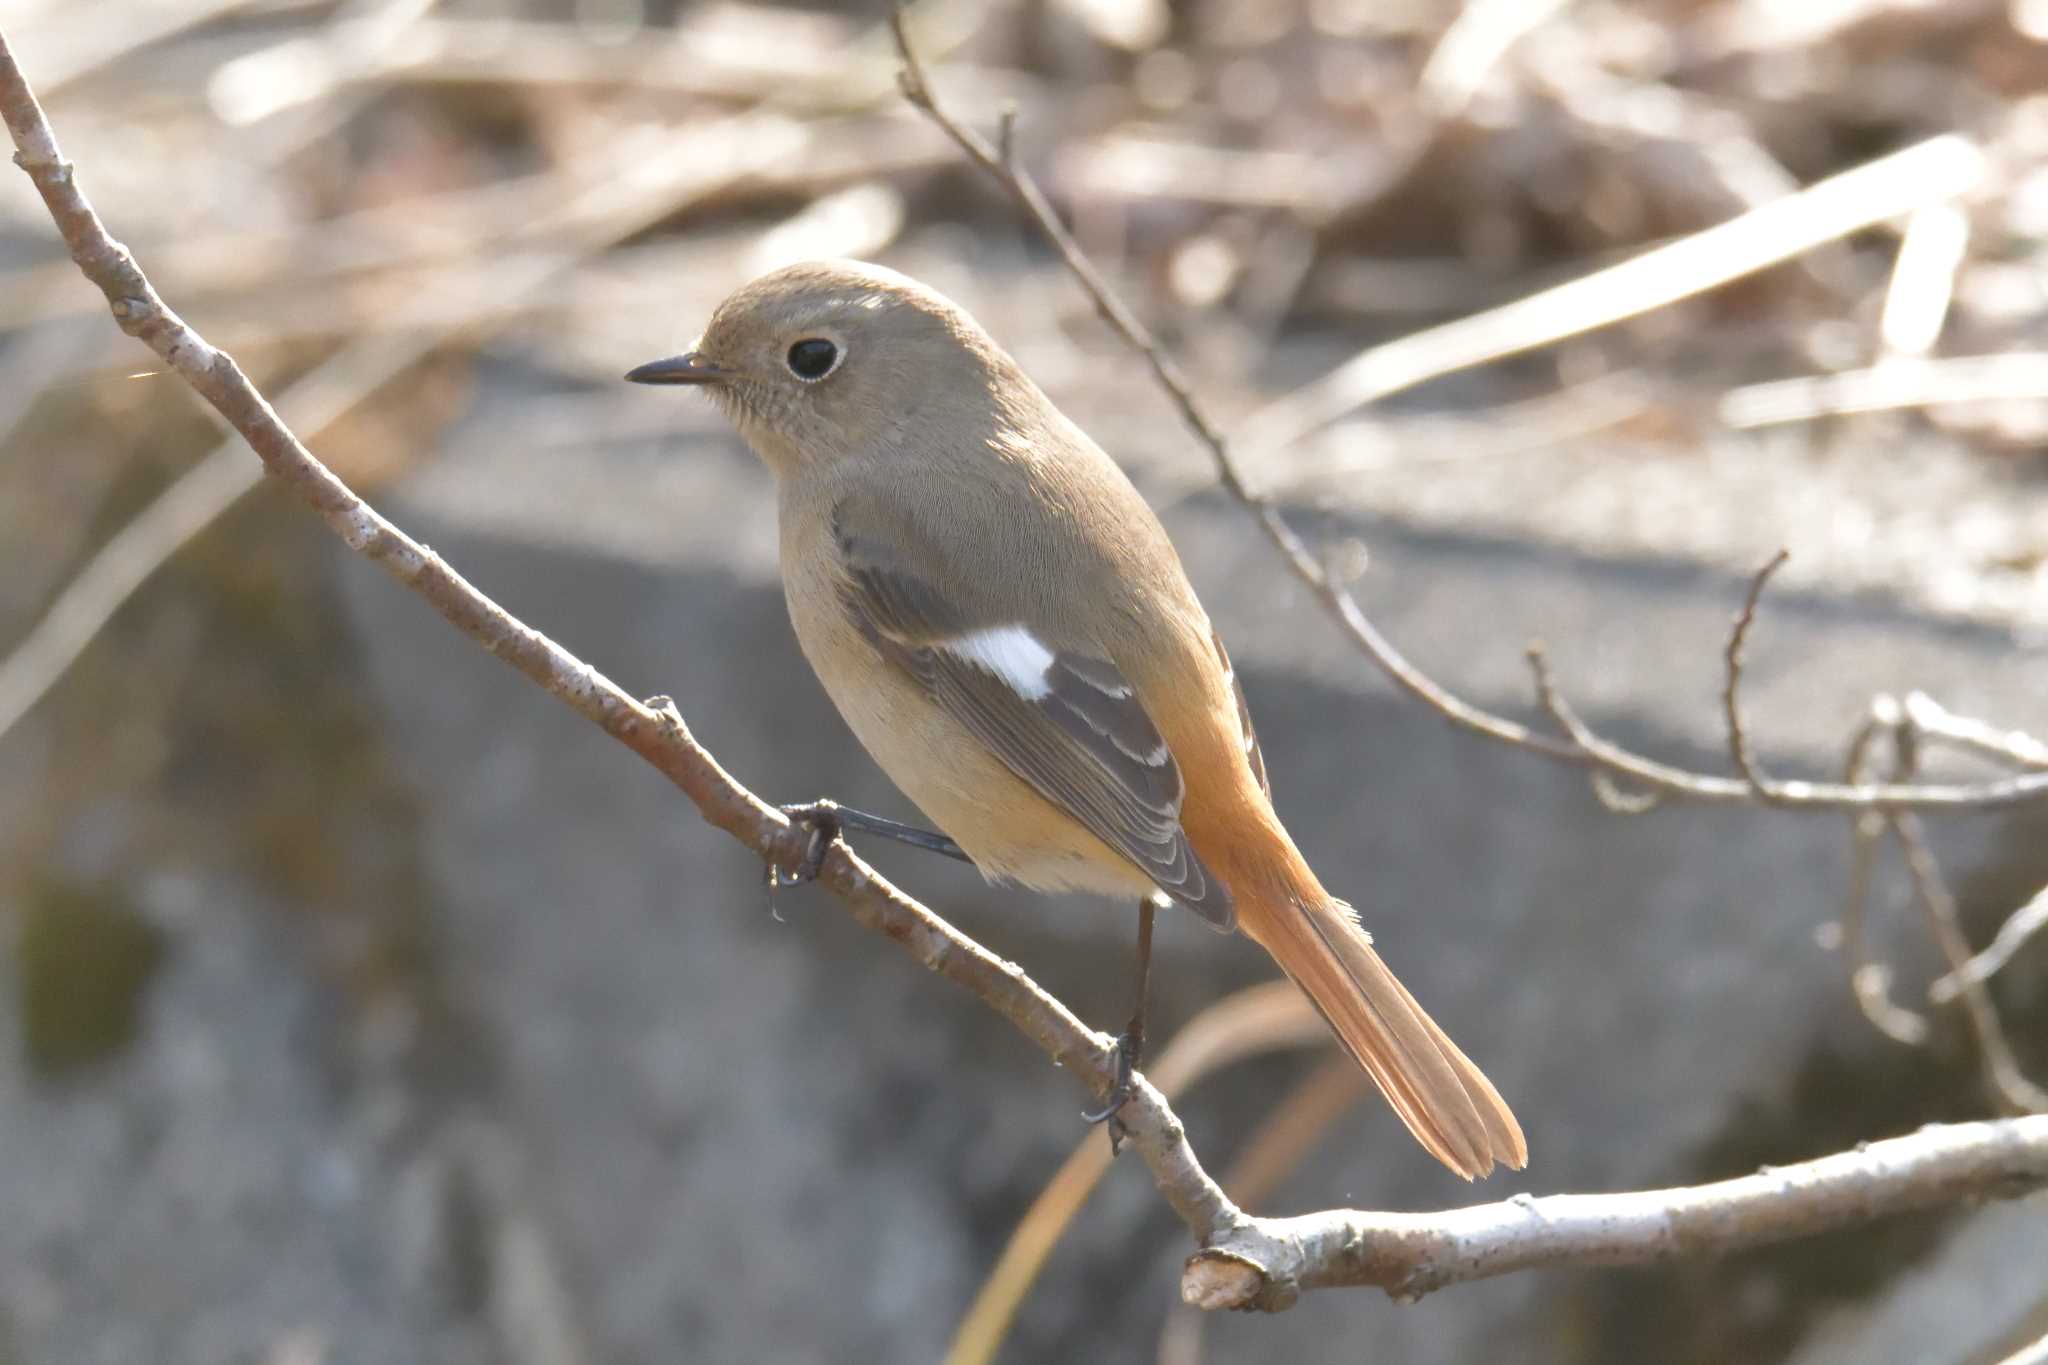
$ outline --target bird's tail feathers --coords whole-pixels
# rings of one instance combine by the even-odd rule
[[[1320,895],[1263,914],[1251,906],[1240,907],[1241,927],[1264,947],[1317,1006],[1344,1047],[1366,1071],[1421,1145],[1466,1180],[1489,1174],[1497,1163],[1519,1169],[1527,1163],[1526,1143],[1516,1119],[1490,1082],[1423,1010],[1378,955],[1348,904]]]

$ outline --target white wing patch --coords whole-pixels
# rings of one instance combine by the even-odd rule
[[[994,674],[1022,699],[1036,702],[1047,697],[1052,689],[1048,674],[1055,656],[1022,625],[1011,625],[980,630],[940,643],[938,648]]]

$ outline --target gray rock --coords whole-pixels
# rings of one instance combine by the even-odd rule
[[[11,972],[0,994],[0,1303],[18,1359],[29,1362],[192,1365],[259,1359],[294,1337],[324,1342],[326,1365],[357,1365],[442,1357],[438,1325],[406,1312],[381,1246],[375,1150],[352,1133],[317,1048],[332,1004],[304,973],[290,919],[231,881],[166,877],[146,907],[177,931],[175,947],[147,998],[147,1021],[133,1049],[90,1074],[52,1083],[28,1073]]]
[[[2041,1275],[2043,1246],[2048,1246],[2048,1201],[2038,1198],[1988,1208],[1972,1215],[1927,1263],[1910,1270],[1887,1295],[1870,1304],[1838,1310],[1822,1322],[1790,1365],[1913,1365],[1928,1361],[2003,1360],[2039,1335],[2048,1306]]]
[[[221,762],[189,787],[139,794],[88,785],[50,835],[49,876],[89,885],[113,879],[167,947],[127,1052],[57,1081],[32,1074],[18,979],[0,974],[0,1361],[576,1362],[933,1359],[1028,1201],[1084,1131],[1083,1096],[977,1003],[921,973],[809,889],[770,905],[759,867],[616,745],[454,635],[427,608],[305,525],[289,638],[251,641],[206,661],[211,724],[282,711],[253,751],[306,787],[255,784]],[[1376,1100],[1340,1122],[1260,1211],[1292,1212],[1342,1202],[1418,1210],[1523,1191],[1632,1189],[1729,1175],[1978,1112],[1965,1053],[1899,1049],[1872,1034],[1815,933],[1839,911],[1846,840],[1840,818],[1674,806],[1633,820],[1602,811],[1579,774],[1452,731],[1343,643],[1238,512],[1212,495],[1182,498],[1191,455],[1123,362],[1097,366],[1034,293],[1004,330],[1161,504],[1245,678],[1282,810],[1331,887],[1355,901],[1417,993],[1497,1079],[1529,1128],[1528,1174],[1462,1187],[1423,1156]],[[388,497],[388,508],[478,584],[636,692],[674,694],[697,734],[758,791],[776,800],[826,795],[913,818],[827,706],[788,634],[776,581],[768,480],[702,408],[676,394],[532,394],[534,375],[487,374],[477,412],[447,453]],[[1561,683],[1593,723],[1636,747],[1721,771],[1720,651],[1753,540],[1779,538],[1788,509],[1829,505],[1825,480],[1782,503],[1764,494],[1800,471],[1744,460],[1735,481],[1770,507],[1773,536],[1724,507],[1651,559],[1642,517],[1606,537],[1598,499],[1517,483],[1461,522],[1452,490],[1487,482],[1476,465],[1440,489],[1376,487],[1349,514],[1296,510],[1319,536],[1358,537],[1371,555],[1357,589],[1374,619],[1432,675],[1479,702],[1535,720],[1520,646],[1550,640]],[[1531,1275],[1451,1291],[1406,1308],[1371,1294],[1313,1294],[1282,1317],[1202,1322],[1213,1359],[1813,1360],[1986,1341],[2024,1286],[1976,1282],[1983,1256],[2019,1257],[2032,1224],[1919,1218],[1785,1249],[1667,1271]],[[1756,626],[1747,713],[1774,771],[1825,774],[1873,692],[1923,688],[1958,710],[2042,731],[2041,648],[1984,617],[1970,624],[1861,595],[1824,571],[1774,593]],[[1139,1167],[1118,1163],[1024,1302],[1009,1360],[1150,1359],[1189,1244]],[[985,888],[969,870],[894,848],[866,848],[885,869],[1086,1016],[1118,1022],[1127,1008],[1128,908]],[[336,867],[337,903],[303,906],[241,860],[259,841],[203,848],[163,809],[232,787],[246,803],[296,790],[307,840]],[[1978,934],[2048,876],[2040,816],[1975,816],[1936,824],[1938,847]],[[1312,1058],[1276,1055],[1209,1079],[1179,1106],[1212,1169],[1223,1170]],[[1155,1035],[1272,966],[1181,916],[1162,925]],[[0,809],[16,825],[51,807],[49,710],[9,738]],[[1911,909],[1887,880],[1872,932],[1908,987],[1934,968]],[[2038,1072],[2042,998],[2037,966],[2003,987]],[[351,995],[380,934],[423,980]],[[942,279],[981,311],[1015,273]],[[1915,535],[1969,470],[1944,456]],[[326,743],[273,755],[293,726],[335,728]],[[203,593],[165,608],[199,639]],[[1913,557],[1887,554],[1869,580],[1895,586]],[[1665,516],[1684,486],[1645,474]]]
[[[771,912],[757,865],[613,744],[459,638],[393,585],[364,572],[343,575],[381,703],[419,786],[456,986],[500,1049],[505,1120],[528,1150],[532,1204],[555,1236],[597,1358],[625,1361],[932,1359],[1021,1208],[1077,1136],[1080,1093],[988,1014],[858,931],[815,891],[784,892]],[[1328,882],[1359,905],[1395,966],[1515,1103],[1529,1131],[1533,1169],[1470,1191],[1431,1164],[1376,1102],[1351,1115],[1273,1205],[1278,1212],[1345,1202],[1416,1209],[1527,1190],[1618,1189],[1735,1173],[1725,1163],[1818,1154],[1797,1118],[1839,1097],[1815,1090],[1816,1058],[1875,1082],[1894,1060],[1849,1005],[1840,963],[1814,940],[1837,909],[1845,845],[1841,820],[1700,807],[1623,820],[1600,809],[1577,774],[1452,732],[1347,651],[1234,510],[1200,498],[1175,510],[1171,528],[1245,676],[1285,818]],[[711,437],[545,457],[463,444],[392,500],[395,515],[518,613],[638,693],[666,692],[733,773],[772,800],[825,795],[911,817],[854,745],[793,648],[775,584],[768,482],[727,440]],[[1367,609],[1434,674],[1486,704],[1527,710],[1521,641],[1538,633],[1554,642],[1560,677],[1593,723],[1674,760],[1718,767],[1719,650],[1742,583],[1722,573],[1368,525]],[[1784,771],[1825,772],[1873,690],[1922,686],[1957,708],[2042,727],[2038,657],[1995,628],[1955,626],[1877,604],[1796,594],[1773,603],[1757,632],[1748,700],[1760,746]],[[1316,1294],[1286,1317],[1209,1323],[1218,1358],[1356,1359],[1360,1341],[1391,1360],[1586,1359],[1597,1353],[1561,1325],[1593,1311],[1585,1282],[1526,1277],[1456,1290],[1411,1308],[1363,1294]],[[1151,1352],[1186,1241],[1128,1161],[1101,1190],[1025,1310],[1011,1359],[1133,1359]],[[1120,1018],[1129,924],[1118,908],[988,890],[962,869],[876,848],[882,867],[1100,1023]],[[1158,1031],[1270,969],[1249,945],[1176,921],[1163,933]],[[1208,1087],[1184,1108],[1200,1149],[1218,1167],[1303,1063],[1279,1059]],[[1979,868],[2034,843],[1983,817],[1943,828],[1942,850],[1955,869]],[[1917,1123],[1919,1098],[1902,1092],[1872,1122]],[[1914,935],[1887,934],[1911,968]]]

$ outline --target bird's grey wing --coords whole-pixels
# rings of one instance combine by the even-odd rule
[[[1032,788],[1142,870],[1167,895],[1225,930],[1236,923],[1231,896],[1191,849],[1179,821],[1185,786],[1179,766],[1130,685],[1110,660],[1050,645],[1024,620],[994,619],[949,595],[901,529],[864,523],[856,505],[843,501],[832,516],[846,610],[884,659],[906,673]]]

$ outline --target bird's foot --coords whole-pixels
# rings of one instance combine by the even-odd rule
[[[815,801],[782,805],[778,808],[793,824],[807,833],[803,849],[796,863],[786,870],[779,864],[771,862],[766,873],[771,889],[814,881],[820,874],[826,854],[842,832],[841,807],[829,798]]]
[[[1083,1112],[1083,1120],[1090,1124],[1103,1124],[1108,1135],[1112,1157],[1116,1156],[1128,1132],[1118,1116],[1122,1108],[1134,1097],[1135,1091],[1133,1083],[1143,1047],[1142,1032],[1128,1029],[1116,1039],[1116,1080],[1103,1105],[1096,1109]]]

